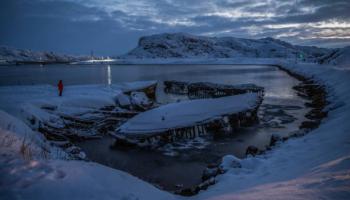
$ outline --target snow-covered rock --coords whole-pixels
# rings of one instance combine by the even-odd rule
[[[271,38],[266,38],[255,40],[230,37],[210,37],[198,36],[182,33],[176,33],[172,34],[161,34],[142,37],[140,39],[137,47],[125,55],[120,57],[125,59],[136,58],[214,58],[231,58],[238,57],[283,58],[294,58],[297,56],[303,55],[304,59],[313,60],[330,52],[330,50],[316,47],[295,46],[283,41]]]
[[[149,99],[144,92],[131,92],[130,97],[132,105],[136,107],[137,108],[144,110],[148,108],[152,105],[152,103]]]
[[[227,155],[222,158],[222,161],[219,167],[224,171],[226,171],[230,169],[231,168],[240,168],[242,167],[240,162],[242,161],[238,158],[232,155]]]
[[[348,46],[343,48],[335,50],[324,56],[320,59],[320,63],[325,64],[329,64],[336,65],[340,67],[346,68],[350,68],[350,46]]]
[[[29,103],[25,103],[25,104],[18,106],[20,107],[21,117],[26,120],[27,123],[30,127],[34,129],[38,129],[44,121],[45,122],[51,124],[55,124],[56,127],[64,128],[64,125],[61,119],[56,115],[54,115],[42,109],[40,105],[38,106],[34,104]]]
[[[121,92],[121,93],[116,96],[116,100],[119,106],[124,108],[125,107],[129,107],[131,104],[130,97],[127,95]]]

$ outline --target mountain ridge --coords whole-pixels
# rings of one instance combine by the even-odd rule
[[[51,51],[50,52],[44,51],[34,51],[26,49],[21,49],[5,46],[0,46],[0,61],[5,62],[11,63],[12,62],[39,62],[66,63],[76,61],[83,60],[87,58],[87,56],[75,56],[63,54],[56,53]]]
[[[146,36],[144,36],[139,39],[138,46],[130,51],[126,54],[121,56],[121,58],[199,58],[203,57],[208,58],[233,58],[238,57],[271,58],[293,58],[301,55],[308,60],[315,60],[332,52],[331,49],[322,48],[311,46],[305,46],[293,45],[287,42],[269,37],[260,39],[249,39],[230,37],[214,37],[198,36],[185,33],[165,33]]]

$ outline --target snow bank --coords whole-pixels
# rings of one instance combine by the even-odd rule
[[[1,155],[0,162],[1,164],[1,159],[5,159],[9,157],[15,157],[28,160],[33,159],[49,159],[47,158],[64,159],[67,155],[61,149],[54,147],[47,143],[45,138],[39,133],[35,132],[22,121],[16,118],[5,112],[0,110],[0,149]],[[5,174],[1,170],[2,167],[0,163],[0,174]],[[0,185],[1,187],[1,180]]]
[[[1,154],[0,159],[0,199],[47,199],[49,195],[51,200],[68,199],[170,199],[175,199],[175,196],[162,191],[143,181],[124,172],[100,165],[96,163],[78,161],[56,160],[46,158],[56,158],[49,154],[60,154],[62,159],[65,154],[58,149],[52,149],[51,153],[43,151],[44,140],[39,133],[34,132],[24,123],[20,120],[0,110],[0,150]]]
[[[0,157],[0,172],[2,172],[0,183],[0,199],[24,199],[28,200],[45,199],[57,200],[66,199],[81,199],[87,200],[94,199],[113,200],[117,199],[124,200],[128,199],[132,200],[141,199],[162,199],[167,200],[176,199],[173,195],[162,191],[143,181],[124,172],[100,165],[96,163],[77,161],[51,160],[44,162],[37,160],[24,161],[18,158],[8,158]]]
[[[243,167],[241,165],[241,159],[238,158],[232,155],[227,155],[223,157],[221,163],[219,167],[223,170],[226,171],[233,168],[239,168]]]
[[[13,135],[14,137],[14,142],[17,144],[14,144],[15,150],[19,150],[18,146],[17,146],[19,142],[23,142],[27,143],[31,145],[35,148],[44,144],[45,142],[45,138],[39,134],[34,132],[22,121],[17,118],[14,117],[5,112],[0,110],[0,130],[1,134],[0,134],[3,139],[2,143],[6,137],[10,137],[9,134]],[[6,147],[6,145],[1,145],[1,148]],[[2,151],[5,152],[7,151]]]
[[[121,126],[119,127],[117,131],[123,134],[133,136],[131,135],[163,132],[170,129],[181,128],[203,123],[209,120],[211,120],[226,114],[232,114],[254,108],[258,104],[259,98],[258,94],[254,93],[249,93],[245,94],[212,99],[203,99],[184,101],[177,103],[171,103],[139,114],[129,120]]]
[[[78,107],[91,108],[96,108],[94,109],[102,108],[108,106],[115,106],[115,102],[114,99],[113,99],[118,92],[116,90],[115,95],[111,94],[111,97],[113,98],[106,98],[99,96],[77,96],[67,99],[63,100],[60,105],[61,106],[76,108]]]
[[[19,86],[8,86],[0,87],[0,109],[12,114],[20,118],[32,115],[37,118],[50,121],[54,120],[50,114],[46,113],[40,108],[46,108],[53,109],[64,114],[79,114],[92,109],[98,109],[104,107],[112,106],[116,105],[116,101],[117,97],[120,93],[135,90],[139,90],[158,83],[155,81],[142,81],[138,82],[114,84],[109,86],[103,85],[88,85],[66,86],[64,89],[62,97],[58,97],[57,87],[49,85]]]

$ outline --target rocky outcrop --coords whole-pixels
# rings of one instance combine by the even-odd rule
[[[325,55],[319,59],[319,63],[324,64],[330,64],[337,65],[337,66],[350,68],[350,46],[348,46],[343,48],[337,49]]]

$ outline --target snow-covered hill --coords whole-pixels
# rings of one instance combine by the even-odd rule
[[[59,54],[52,52],[36,52],[29,50],[18,49],[10,47],[4,46],[0,46],[0,61],[5,62],[10,62],[19,61],[24,62],[22,61],[33,62],[40,62],[38,61],[45,62],[69,62],[81,60],[84,58],[82,57],[76,57],[67,55]]]
[[[246,39],[230,37],[212,37],[196,36],[184,33],[176,33],[170,34],[166,33],[162,34],[141,37],[137,47],[122,57],[127,59],[134,58],[229,58],[242,57],[265,58],[293,58],[302,56],[305,60],[316,61],[318,57],[321,57],[331,52],[331,50],[323,48],[302,46],[296,46],[283,41],[271,38],[265,38],[256,40],[252,39]]]
[[[340,66],[338,67],[350,68],[350,46],[345,47],[340,49],[337,49],[331,52],[320,59],[320,63],[323,64],[330,64]]]

